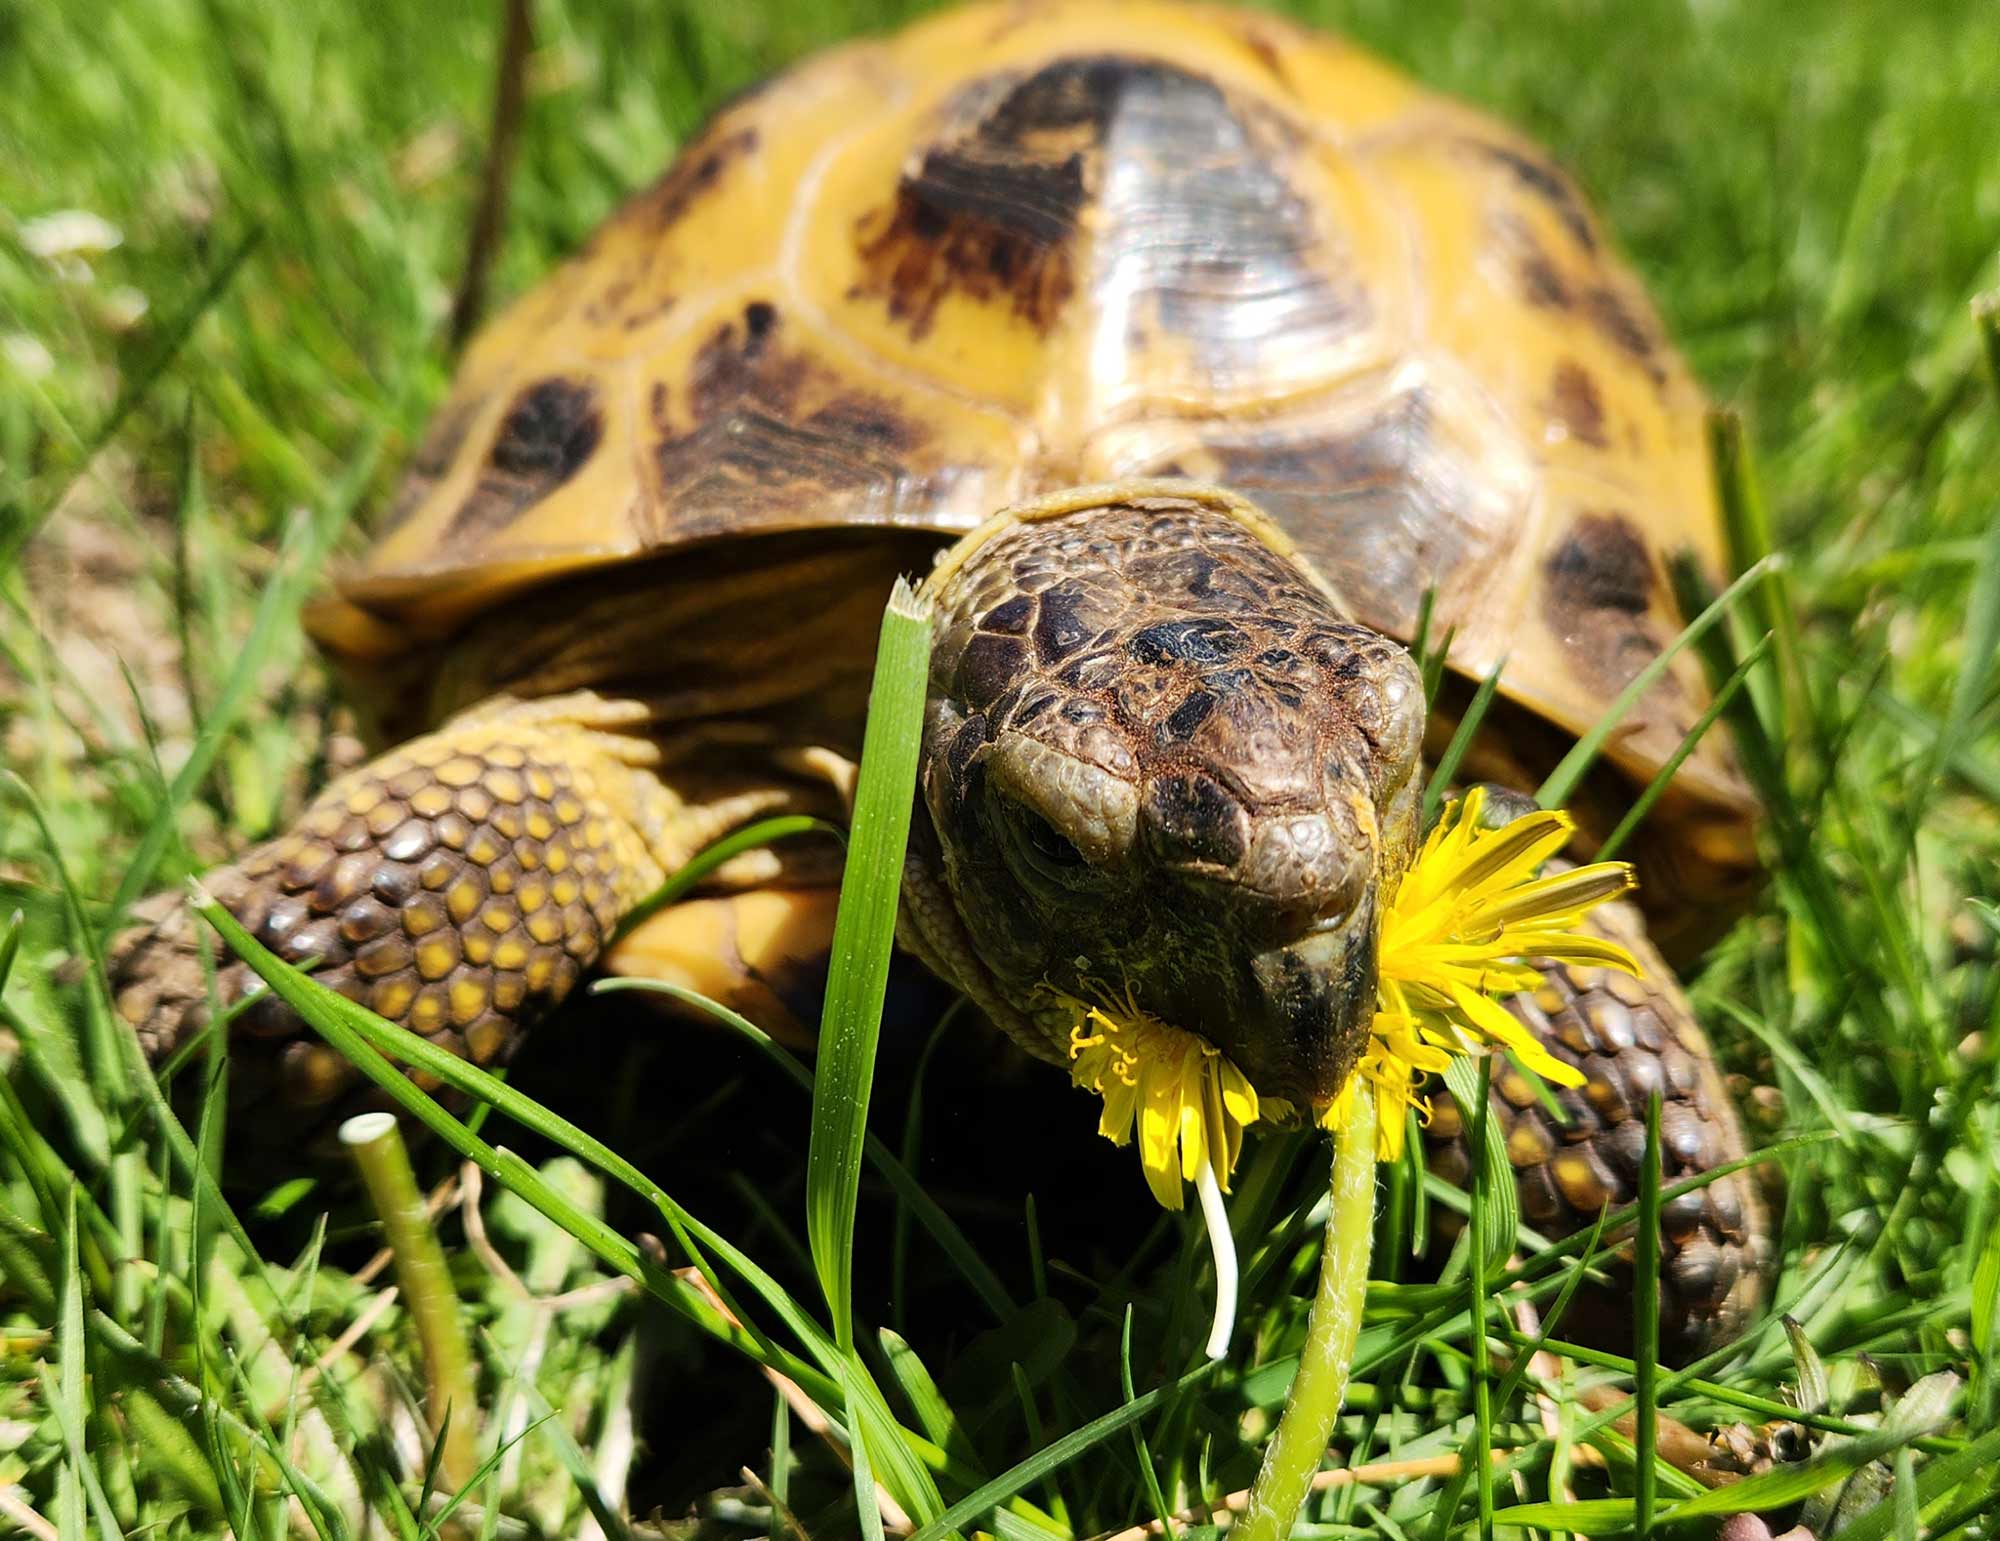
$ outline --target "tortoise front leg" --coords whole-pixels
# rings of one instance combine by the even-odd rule
[[[330,784],[290,831],[207,876],[205,886],[267,946],[293,963],[318,958],[315,978],[389,1019],[483,1066],[506,1057],[527,1025],[563,998],[594,960],[621,915],[661,882],[666,871],[714,834],[719,810],[687,805],[659,776],[644,707],[586,693],[526,702],[490,702]],[[157,1062],[208,1020],[208,996],[194,919],[179,896],[161,895],[141,909],[143,923],[114,946],[110,979],[118,1008]],[[272,996],[237,1014],[232,1057],[246,1096],[275,1092],[288,1110],[331,1110],[358,1074]],[[240,999],[255,977],[225,955],[218,977],[223,1003]]]

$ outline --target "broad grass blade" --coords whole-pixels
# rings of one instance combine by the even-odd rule
[[[895,929],[915,782],[930,643],[928,603],[900,579],[885,612],[833,943],[833,953],[823,1013],[806,1179],[808,1239],[841,1351],[853,1348],[852,1289],[853,1236],[881,1011]]]

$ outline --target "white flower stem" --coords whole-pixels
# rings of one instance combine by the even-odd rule
[[[1372,1240],[1376,1192],[1376,1101],[1369,1088],[1360,1089],[1344,1128],[1335,1132],[1331,1203],[1324,1241],[1321,1272],[1297,1372],[1278,1428],[1266,1448],[1262,1465],[1231,1541],[1282,1541],[1288,1535],[1324,1457],[1345,1392],[1363,1310]]]
[[[1210,1360],[1219,1360],[1227,1356],[1233,1331],[1238,1293],[1238,1263],[1226,1208],[1211,1161],[1205,1155],[1196,1178],[1196,1186],[1213,1256],[1217,1284],[1213,1320],[1205,1351]]]

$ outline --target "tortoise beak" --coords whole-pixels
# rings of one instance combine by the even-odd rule
[[[1230,1058],[1263,1096],[1285,1100],[1301,1113],[1332,1098],[1358,1063],[1370,1032],[1376,1000],[1376,909],[1371,886],[1352,908],[1319,920],[1280,944],[1238,954],[1238,962],[1205,969],[1182,969],[1140,991],[1141,1004],[1161,1019],[1196,1034]]]
[[[1376,911],[1372,891],[1346,915],[1322,921],[1299,939],[1254,956],[1248,969],[1252,983],[1245,1014],[1231,1036],[1238,1040],[1232,1055],[1262,1093],[1287,1099],[1301,1110],[1329,1100],[1357,1066],[1371,1029],[1377,994]]]

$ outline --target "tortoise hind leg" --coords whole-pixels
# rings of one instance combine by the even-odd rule
[[[1497,1071],[1492,1102],[1515,1174],[1523,1222],[1557,1239],[1589,1226],[1606,1204],[1614,1210],[1635,1202],[1645,1143],[1645,1102],[1656,1089],[1662,1097],[1661,1138],[1664,1184],[1669,1186],[1743,1156],[1742,1135],[1710,1050],[1674,975],[1647,939],[1640,914],[1629,904],[1613,902],[1594,911],[1589,928],[1626,946],[1642,964],[1643,979],[1608,969],[1543,967],[1544,985],[1505,1003],[1555,1057],[1577,1067],[1588,1079],[1576,1090],[1551,1086],[1567,1122],[1552,1118],[1534,1086],[1512,1065]],[[1670,1201],[1663,1207],[1660,1292],[1662,1355],[1677,1362],[1696,1357],[1736,1335],[1761,1297],[1769,1251],[1767,1220],[1752,1174],[1746,1169]],[[1434,1097],[1429,1152],[1433,1170],[1462,1185],[1468,1177],[1466,1132],[1455,1102]],[[1613,1338],[1630,1329],[1629,1299],[1580,1297],[1574,1308],[1595,1338]],[[1575,1321],[1557,1335],[1575,1335]]]
[[[482,1065],[505,1057],[525,1027],[563,997],[596,957],[617,919],[712,831],[711,809],[689,809],[656,774],[645,708],[585,693],[528,702],[497,700],[389,752],[327,787],[290,831],[207,876],[205,886],[267,946],[293,963],[317,957],[316,978],[388,1018]],[[113,950],[110,981],[117,1005],[157,1062],[207,1021],[207,994],[196,923],[181,899],[157,896]],[[236,1015],[231,1059],[243,1099],[278,1098],[270,1121],[289,1120],[295,1141],[306,1138],[302,1113],[335,1113],[358,1074],[273,997]],[[243,996],[254,976],[223,956],[217,982],[225,1004]]]

